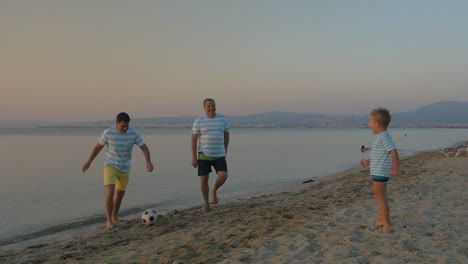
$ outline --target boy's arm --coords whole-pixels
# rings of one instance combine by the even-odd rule
[[[87,162],[83,165],[82,170],[83,174],[89,168],[92,162],[99,153],[104,147],[105,146],[98,143],[94,148],[92,151],[90,156]]]
[[[368,167],[370,164],[370,159],[366,159],[368,160],[361,160],[360,163],[361,167]]]
[[[152,172],[154,167],[151,161],[151,157],[150,152],[146,144],[143,144],[140,148],[142,151],[144,155],[146,162],[146,167],[148,172]]]
[[[390,171],[390,176],[395,177],[397,177],[399,173],[400,164],[399,155],[396,149],[394,149],[390,151],[391,157],[392,155],[392,160],[393,168],[391,172]]]
[[[192,160],[192,166],[195,168],[197,168],[198,164],[197,155],[197,143],[199,135],[197,134],[192,134],[191,140],[191,144]]]

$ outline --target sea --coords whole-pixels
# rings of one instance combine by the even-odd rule
[[[99,155],[85,174],[81,170],[104,128],[44,128],[0,128],[0,250],[24,246],[29,242],[48,241],[95,230],[97,226],[105,226],[104,207],[104,189],[102,181],[104,149]],[[220,201],[272,190],[335,173],[358,166],[360,159],[368,158],[368,154],[360,151],[362,145],[371,146],[375,137],[369,129],[264,128],[235,128],[231,130],[230,142],[227,158],[229,174],[228,180],[219,191]],[[127,219],[138,217],[146,209],[155,209],[159,215],[175,209],[181,209],[201,205],[202,199],[197,172],[191,165],[190,128],[138,128],[150,150],[155,169],[151,174],[146,171],[144,158],[140,149],[135,146],[133,151],[132,166],[129,185],[120,210],[120,218]],[[416,154],[422,151],[436,150],[468,140],[468,129],[399,129],[389,129],[402,157]],[[211,173],[210,185],[214,184],[217,175]]]

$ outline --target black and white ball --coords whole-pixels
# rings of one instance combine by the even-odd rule
[[[157,214],[155,210],[151,209],[148,209],[144,211],[141,218],[143,223],[147,226],[153,225],[156,221],[157,217]]]

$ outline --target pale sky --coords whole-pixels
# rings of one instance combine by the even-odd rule
[[[118,112],[126,111],[134,118],[186,115],[197,115],[203,112],[202,102],[205,97],[215,98],[219,112],[230,115],[280,111],[338,114],[365,114],[377,106],[387,107],[392,112],[408,111],[423,105],[443,100],[468,101],[468,1],[360,1],[306,0],[302,1],[208,0],[125,1],[117,0],[32,0],[28,1],[0,0],[0,120],[89,121],[113,119]]]

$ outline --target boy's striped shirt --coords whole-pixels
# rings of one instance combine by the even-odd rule
[[[370,174],[374,176],[389,177],[390,172],[393,167],[392,159],[390,151],[396,149],[396,147],[388,131],[385,131],[379,134],[378,134],[372,146],[371,151]]]
[[[126,133],[121,133],[117,131],[116,126],[114,126],[104,130],[98,142],[100,145],[107,146],[104,164],[107,165],[112,165],[117,169],[123,172],[129,172],[131,168],[131,163],[132,149],[135,144],[140,147],[145,144],[140,134],[135,128],[129,127]]]
[[[230,126],[225,116],[221,114],[216,114],[215,118],[209,118],[204,115],[197,117],[194,122],[191,134],[198,134],[199,136],[198,152],[201,152],[205,155],[209,157],[223,157],[226,155],[224,143],[224,132],[229,132]]]

